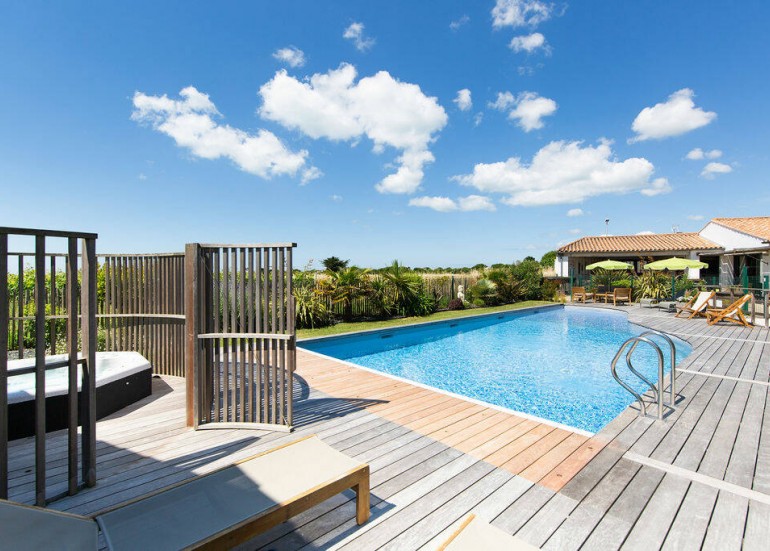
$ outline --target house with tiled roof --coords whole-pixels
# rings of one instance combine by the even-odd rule
[[[753,287],[767,286],[770,279],[770,221],[770,217],[713,218],[698,232],[686,232],[616,236],[593,236],[583,237],[558,248],[555,264],[556,274],[561,277],[584,277],[588,275],[585,267],[594,262],[607,259],[615,259],[631,263],[637,272],[641,272],[645,263],[675,256],[700,260],[707,263],[709,268],[701,270],[691,270],[688,277],[705,279],[710,284],[728,285],[749,283]]]

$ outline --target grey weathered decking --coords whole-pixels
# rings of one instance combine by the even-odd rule
[[[490,436],[477,440],[489,448],[515,445],[539,429],[511,437],[514,444],[496,435],[494,419],[475,407],[454,406],[438,433],[417,429],[383,413],[400,407],[394,393],[391,404],[365,395],[372,382],[349,379],[363,397],[348,399],[301,384],[297,390],[297,429],[293,435],[231,430],[193,432],[184,428],[183,379],[156,379],[154,396],[98,424],[98,486],[52,504],[56,508],[87,514],[308,433],[317,433],[333,447],[372,464],[372,518],[364,527],[355,526],[352,495],[340,495],[257,538],[244,548],[288,549],[341,547],[345,549],[394,549],[435,548],[469,511],[545,549],[698,549],[762,549],[770,539],[770,403],[767,384],[770,379],[770,332],[764,329],[707,326],[702,320],[679,320],[658,311],[626,307],[630,320],[686,338],[695,350],[679,367],[717,377],[681,372],[678,378],[679,405],[664,423],[641,418],[630,407],[595,437],[608,443],[558,491],[463,451],[443,442],[468,442],[476,422]],[[12,443],[12,499],[30,501],[30,442]],[[517,452],[523,464],[558,453],[565,441],[554,432]],[[65,461],[48,471],[54,485],[66,481]],[[64,456],[64,436],[49,441],[49,456]],[[427,412],[439,398],[415,391],[411,401],[424,401]],[[309,373],[308,358],[300,356],[298,376]],[[647,457],[665,468],[641,464]],[[693,482],[691,472],[707,477]],[[667,472],[669,464],[685,471]],[[733,486],[714,487],[723,481]]]

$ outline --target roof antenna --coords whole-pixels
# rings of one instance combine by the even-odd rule
[[[672,225],[672,233],[679,233],[679,226],[677,225]]]
[[[610,219],[605,219],[605,225],[606,229],[605,232],[605,236],[608,236],[609,234],[609,225]]]

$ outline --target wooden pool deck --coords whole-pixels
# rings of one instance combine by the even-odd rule
[[[435,549],[470,512],[543,549],[764,549],[770,538],[770,330],[729,326],[709,327],[703,320],[681,320],[655,310],[625,307],[632,321],[679,336],[691,343],[694,352],[679,365],[677,409],[663,422],[641,417],[630,407],[593,438],[299,351],[295,405],[297,427],[293,434],[238,430],[192,431],[184,427],[184,380],[172,377],[156,378],[152,396],[98,423],[98,486],[52,503],[52,508],[88,514],[313,432],[335,448],[372,465],[372,519],[360,528],[354,523],[353,493],[339,495],[248,543],[243,549]],[[33,502],[33,442],[24,440],[11,443],[11,500]],[[66,481],[65,435],[59,434],[49,439],[49,494],[58,493]]]

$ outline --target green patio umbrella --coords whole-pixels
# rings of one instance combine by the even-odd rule
[[[675,257],[665,259],[649,263],[644,266],[644,270],[669,271],[671,272],[682,271],[689,268],[696,269],[708,268],[708,264],[700,261]],[[672,274],[672,299],[675,299],[675,276]]]
[[[700,261],[675,257],[652,262],[645,265],[644,269],[664,271],[662,270],[677,271],[682,271],[689,268],[697,269],[708,268],[708,264]]]
[[[599,269],[612,270],[629,270],[633,268],[631,264],[623,262],[608,259],[603,261],[597,262],[586,266],[587,270]]]
[[[627,271],[633,269],[633,266],[631,264],[614,260],[607,259],[607,260],[602,261],[591,264],[585,267],[588,270],[602,269],[608,271],[618,271],[622,270]],[[611,278],[608,277],[607,285],[611,284]]]

